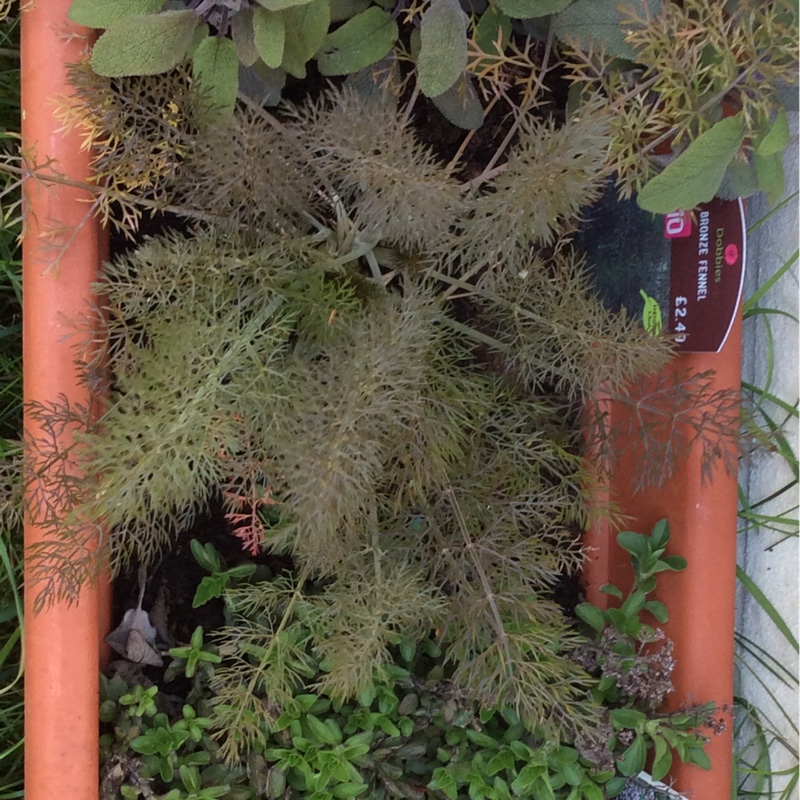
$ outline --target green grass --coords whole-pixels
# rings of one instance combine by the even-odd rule
[[[20,589],[22,573],[21,564],[22,538],[20,529],[0,529],[0,800],[23,797],[23,660],[22,645],[23,615]],[[6,455],[12,447],[9,441],[19,438],[21,429],[22,375],[21,360],[21,266],[18,239],[19,230],[17,225],[3,225],[4,216],[0,216],[0,339],[0,456]],[[16,143],[15,134],[20,128],[18,21],[14,18],[0,22],[0,148]]]
[[[21,571],[18,555],[18,546],[0,540],[0,688],[0,761],[0,800],[22,797],[23,773],[23,719],[22,680],[23,668],[22,645],[23,618],[21,597],[19,586]]]

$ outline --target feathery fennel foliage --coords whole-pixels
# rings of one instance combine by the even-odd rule
[[[626,383],[666,363],[670,343],[647,335],[626,316],[608,312],[588,293],[579,258],[560,241],[555,255],[539,245],[556,241],[597,193],[607,140],[604,121],[587,115],[558,128],[554,123],[526,122],[517,153],[496,183],[465,202],[452,174],[419,144],[402,114],[341,90],[282,122],[245,103],[222,128],[195,130],[187,113],[168,122],[179,143],[159,179],[196,227],[189,236],[165,234],[107,265],[97,291],[105,326],[102,340],[75,341],[90,387],[112,383],[112,402],[103,414],[62,402],[30,411],[46,422],[41,440],[28,442],[30,515],[53,534],[40,551],[40,604],[57,597],[73,599],[88,574],[86,519],[109,528],[108,557],[116,568],[131,558],[150,563],[214,496],[221,496],[231,521],[243,521],[245,544],[292,554],[292,574],[238,588],[232,596],[235,623],[218,634],[224,660],[213,678],[216,735],[227,761],[237,762],[307,679],[341,700],[366,691],[400,644],[436,632],[454,681],[483,706],[508,707],[549,741],[575,736],[596,726],[599,713],[585,671],[568,658],[581,641],[549,597],[558,575],[579,569],[582,554],[571,527],[587,522],[589,479],[580,450],[572,403],[595,392],[624,393]],[[136,147],[95,130],[88,135],[101,164],[138,151],[149,155],[165,130],[146,126]],[[98,188],[108,202],[155,202],[154,187],[125,180]],[[137,108],[112,111],[135,120],[156,119],[163,112],[133,93]],[[474,311],[466,324],[449,295],[457,287]],[[63,451],[52,433],[74,429],[74,444]]]
[[[798,40],[797,9],[784,2],[764,3],[747,0],[732,2],[688,0],[680,3],[664,2],[653,13],[647,4],[627,4],[623,9],[621,26],[634,63],[628,68],[620,69],[617,54],[592,41],[580,44],[570,38],[566,56],[573,80],[583,92],[600,92],[606,99],[610,140],[608,168],[615,172],[620,195],[628,198],[660,170],[657,160],[652,158],[660,144],[678,153],[721,118],[724,103],[738,114],[754,147],[746,146],[745,151],[756,149],[785,105],[782,93],[796,93]],[[745,152],[730,164],[734,169],[746,167],[749,153]]]
[[[407,119],[390,104],[364,98],[349,90],[335,90],[321,103],[308,105],[297,113],[296,124],[308,150],[314,154],[316,163],[329,177],[335,189],[358,221],[367,238],[373,238],[406,252],[442,252],[449,240],[450,231],[464,213],[465,203],[457,182],[449,170],[437,160],[431,151],[418,142]]]
[[[509,155],[506,170],[491,182],[490,190],[472,198],[472,215],[463,232],[460,244],[471,262],[489,263],[523,260],[533,244],[550,244],[577,219],[580,209],[590,204],[600,196],[604,178],[603,166],[608,156],[609,138],[607,111],[589,105],[558,128],[553,122],[525,118],[520,126],[519,143]]]
[[[671,345],[667,339],[654,339],[623,309],[617,313],[609,312],[597,297],[590,292],[590,278],[579,255],[573,249],[562,249],[546,264],[538,257],[530,259],[516,275],[507,270],[492,274],[481,297],[488,316],[496,321],[499,337],[505,342],[509,367],[529,388],[536,390],[549,383],[560,393],[586,400],[600,391],[624,394],[626,385],[637,376],[657,372],[671,359]]]

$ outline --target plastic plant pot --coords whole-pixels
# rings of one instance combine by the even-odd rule
[[[633,494],[632,483],[637,466],[624,458],[607,491],[630,518],[630,528],[647,531],[662,516],[671,520],[673,550],[686,556],[690,567],[683,573],[663,577],[660,596],[672,612],[667,634],[675,641],[677,663],[673,704],[711,699],[727,707],[732,702],[736,508],[736,477],[718,472],[711,484],[702,483],[696,454],[685,463],[676,479],[661,490]],[[103,584],[85,587],[77,605],[55,604],[39,614],[32,613],[36,587],[32,574],[26,581],[26,800],[91,800],[98,797],[98,676],[104,635],[109,629],[109,592]],[[47,402],[64,395],[70,402],[86,402],[88,393],[79,380],[67,334],[70,320],[84,313],[92,299],[90,289],[104,251],[104,236],[97,223],[88,218],[87,192],[66,185],[46,185],[30,180],[26,190],[29,214],[23,261],[25,293],[24,318],[24,395],[26,403]],[[41,164],[52,158],[55,168],[77,183],[90,176],[89,155],[81,151],[78,135],[63,136],[53,115],[53,99],[70,93],[66,66],[82,57],[89,38],[66,19],[71,0],[35,0],[22,10],[22,74],[23,148]],[[672,775],[679,790],[707,800],[730,798],[731,736],[729,731],[713,740],[708,750],[713,764],[711,772],[676,765]],[[681,355],[671,369],[716,370],[717,389],[739,387],[741,324],[738,317],[721,352]],[[603,601],[597,589],[605,582],[625,583],[619,576],[626,562],[607,529],[595,527],[586,539],[592,553],[586,572],[590,601]],[[27,547],[42,541],[45,532],[29,521],[25,531]],[[36,436],[34,420],[27,419],[26,434]],[[612,416],[622,411],[611,403],[608,410]],[[53,246],[62,241],[56,260]]]
[[[25,591],[25,793],[27,800],[90,800],[98,797],[98,673],[103,637],[109,627],[110,593],[102,582],[84,588],[77,604],[56,603],[37,614],[33,606],[39,587],[30,567],[26,562]],[[24,403],[52,403],[62,397],[73,403],[87,403],[87,390],[80,382],[69,334],[70,321],[85,313],[91,301],[90,285],[95,279],[106,240],[96,221],[90,218],[87,192],[74,187],[42,183],[30,177],[24,188],[28,211],[23,246],[23,387]],[[74,181],[86,181],[90,173],[89,154],[81,152],[79,135],[63,136],[53,113],[55,99],[70,93],[66,66],[83,58],[88,39],[83,31],[66,22],[70,0],[39,0],[21,5],[22,144],[30,163],[41,165],[51,161],[54,169]],[[27,552],[48,535],[28,517],[25,526],[25,543]],[[40,433],[34,419],[27,414],[23,424],[28,439]],[[60,444],[68,445],[70,433],[66,431]]]

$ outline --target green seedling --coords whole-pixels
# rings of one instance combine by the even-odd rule
[[[238,565],[227,570],[223,569],[220,555],[210,542],[203,545],[197,539],[192,539],[190,543],[191,551],[199,565],[212,574],[203,577],[196,591],[192,604],[192,608],[198,608],[213,599],[221,597],[228,586],[239,581],[245,580],[256,571],[256,565],[249,563]]]
[[[642,712],[631,708],[620,708],[611,710],[611,721],[615,732],[623,730],[636,732],[633,741],[624,749],[618,760],[619,773],[627,777],[634,777],[645,769],[648,751],[653,750],[651,773],[653,778],[659,781],[667,775],[673,763],[673,749],[682,761],[709,770],[712,763],[704,749],[708,739],[696,732],[696,728],[704,723],[704,719],[714,711],[715,704],[711,703],[700,707],[690,713],[680,713],[657,718],[650,718]]]
[[[157,708],[155,698],[158,692],[158,686],[154,685],[148,688],[142,686],[137,684],[132,687],[130,693],[122,695],[119,699],[120,706],[128,707],[131,714],[138,717],[153,717],[157,712]]]
[[[604,585],[599,590],[622,601],[620,607],[602,610],[588,603],[579,604],[575,610],[576,614],[598,634],[602,633],[606,626],[611,626],[619,632],[636,640],[653,635],[653,628],[641,621],[641,612],[649,612],[661,625],[668,620],[668,611],[662,602],[647,597],[656,587],[656,574],[666,571],[683,571],[687,565],[685,559],[678,555],[664,555],[670,538],[668,520],[661,520],[655,525],[650,536],[628,531],[620,532],[616,538],[620,546],[630,554],[634,573],[634,584],[626,598],[621,589],[611,584]]]
[[[656,588],[657,575],[662,572],[684,570],[688,564],[680,555],[665,555],[670,537],[668,520],[660,520],[649,535],[626,531],[618,534],[617,541],[630,555],[634,576],[632,588],[626,596],[619,587],[609,584],[600,590],[620,601],[619,607],[602,610],[589,603],[578,604],[576,614],[591,628],[596,644],[595,655],[600,674],[593,693],[600,703],[623,706],[611,709],[610,716],[613,732],[610,747],[617,759],[617,770],[626,778],[633,777],[644,770],[649,752],[653,753],[652,774],[657,781],[663,778],[672,766],[674,752],[684,762],[708,769],[711,764],[704,749],[707,739],[695,730],[708,724],[715,704],[707,704],[678,715],[659,715],[652,712],[671,688],[668,677],[671,670],[671,644],[665,643],[660,649],[643,647],[664,638],[662,633],[643,621],[642,615],[648,613],[663,625],[668,619],[668,610],[664,604],[648,597]],[[632,688],[627,678],[637,674],[641,680],[652,675],[652,686]],[[626,731],[623,746],[619,735],[621,731]],[[634,706],[645,704],[647,711]]]
[[[204,665],[217,664],[221,662],[221,657],[210,649],[204,646],[202,626],[197,626],[192,634],[189,646],[170,648],[169,655],[180,661],[185,661],[184,672],[187,678],[193,678],[198,668]]]
[[[179,769],[179,776],[184,789],[173,789],[164,796],[164,800],[215,800],[226,796],[230,790],[230,785],[221,785],[202,788],[200,774],[197,767],[182,765]]]
[[[153,718],[153,725],[129,744],[134,751],[144,756],[143,762],[151,778],[157,774],[166,783],[172,781],[178,760],[177,752],[189,737],[188,730],[177,730],[170,725],[166,714],[160,713]]]

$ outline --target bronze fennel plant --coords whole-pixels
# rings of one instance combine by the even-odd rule
[[[292,554],[293,576],[240,588],[238,603],[262,610],[219,634],[225,662],[215,675],[215,725],[227,760],[236,761],[260,731],[265,692],[276,715],[301,679],[311,650],[327,665],[319,684],[334,697],[349,698],[369,687],[403,637],[420,638],[436,629],[456,682],[483,705],[509,707],[550,740],[575,736],[597,723],[587,674],[568,657],[583,641],[549,597],[558,575],[579,569],[582,554],[572,529],[588,518],[588,475],[570,410],[573,402],[599,391],[623,392],[626,382],[664,365],[671,355],[669,340],[647,336],[625,315],[609,313],[588,291],[581,261],[559,234],[599,189],[595,171],[607,142],[603,127],[532,123],[508,174],[546,159],[553,167],[550,181],[500,181],[466,197],[449,169],[415,139],[400,110],[341,89],[282,121],[246,103],[222,129],[196,129],[188,112],[167,125],[175,155],[157,179],[195,228],[150,239],[107,266],[97,290],[105,327],[102,341],[78,344],[90,386],[112,381],[112,403],[99,419],[65,402],[34,409],[54,429],[79,423],[88,429],[66,453],[45,439],[30,442],[29,513],[54,536],[31,556],[43,565],[40,601],[72,597],[91,571],[84,521],[96,520],[112,564],[153,560],[215,495],[221,494],[230,514],[250,513],[246,544]],[[165,130],[145,126],[135,147],[98,133],[92,116],[90,135],[104,164],[123,163],[134,150],[150,154]],[[511,191],[534,226],[507,247],[507,230],[499,224]],[[152,186],[121,178],[123,196],[156,201]],[[465,323],[447,287],[469,295],[473,316]],[[61,483],[42,484],[38,464],[61,464]],[[143,92],[133,113],[136,120],[161,117]],[[66,522],[54,513],[57,500],[71,508]],[[281,516],[276,526],[261,513],[272,505]],[[595,149],[576,159],[575,152],[588,141]],[[70,479],[76,466],[87,476],[80,482]]]

